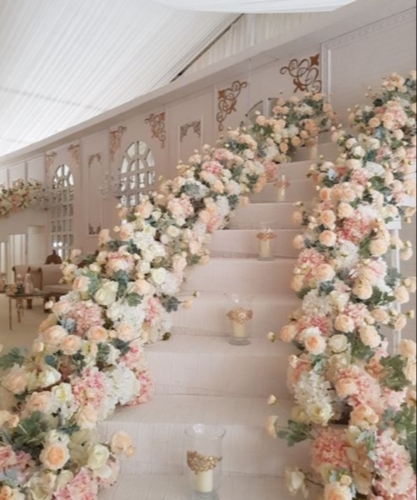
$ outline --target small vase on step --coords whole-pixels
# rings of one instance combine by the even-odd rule
[[[232,306],[232,307],[227,314],[228,319],[230,320],[231,330],[231,334],[229,344],[237,346],[246,346],[251,344],[249,339],[250,333],[249,329],[250,322],[253,318],[253,311],[251,306],[252,302],[252,297],[235,294],[229,296]]]
[[[285,175],[281,175],[281,176],[280,180],[276,183],[275,184],[277,196],[277,201],[280,202],[285,202],[287,199],[287,193],[289,186],[290,188],[290,184],[287,180]]]
[[[261,261],[271,261],[275,259],[275,242],[277,238],[276,233],[272,231],[269,227],[268,229],[262,229],[260,233],[257,234],[257,238],[259,242],[259,254],[258,259]]]
[[[309,155],[308,159],[314,161],[316,161],[319,157],[318,138],[317,138],[310,140],[312,141],[307,144],[308,150],[308,155]]]
[[[190,500],[219,500],[218,493],[221,485],[223,452],[223,442],[226,432],[222,427],[197,424],[186,430],[187,467],[189,472],[190,486],[191,493]]]

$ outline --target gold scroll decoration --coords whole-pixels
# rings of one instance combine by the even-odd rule
[[[295,86],[295,92],[299,91],[304,92],[313,92],[318,93],[322,91],[322,81],[320,78],[320,54],[300,60],[296,59],[291,60],[289,64],[281,69],[281,75],[288,74],[293,78],[293,82]]]
[[[116,152],[121,148],[122,138],[124,134],[127,130],[127,127],[120,126],[118,129],[110,132],[110,156],[112,161],[114,161]]]
[[[234,322],[242,325],[249,321],[253,318],[253,311],[242,308],[241,308],[228,312],[227,316],[230,320]]]
[[[152,134],[152,138],[159,140],[161,144],[161,148],[163,149],[165,148],[167,136],[165,127],[166,123],[166,113],[165,112],[158,114],[151,114],[145,121],[146,124],[150,125]]]
[[[192,129],[196,135],[197,135],[200,139],[202,134],[201,129],[201,121],[194,121],[192,122],[184,125],[180,127],[180,142],[183,142],[184,138],[188,135],[189,130]]]
[[[81,167],[81,162],[80,145],[72,145],[68,147],[68,151],[70,154],[73,166],[78,169],[82,168]]]
[[[219,131],[224,131],[224,123],[227,117],[233,113],[237,111],[237,105],[238,99],[243,89],[248,87],[248,82],[242,82],[237,80],[229,87],[225,89],[219,90],[218,95],[218,111],[216,119],[219,125]]]
[[[88,167],[91,168],[94,162],[95,161],[97,161],[99,163],[101,163],[102,159],[102,157],[101,153],[97,153],[97,154],[90,155],[88,159]]]

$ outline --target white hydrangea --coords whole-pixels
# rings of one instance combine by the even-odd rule
[[[302,307],[304,313],[308,316],[324,316],[328,315],[332,313],[332,307],[329,301],[327,296],[319,296],[318,290],[313,290],[308,293],[304,299]]]

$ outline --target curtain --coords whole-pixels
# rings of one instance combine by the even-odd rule
[[[333,10],[357,0],[154,0],[168,6],[180,9],[211,12],[228,12],[251,13],[276,13],[305,12],[326,11]]]

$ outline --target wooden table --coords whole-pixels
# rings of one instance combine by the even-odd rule
[[[43,292],[38,292],[33,294],[27,295],[24,294],[20,295],[7,295],[9,302],[9,329],[12,330],[13,328],[13,300],[16,304],[17,322],[21,323],[24,316],[25,308],[25,304],[24,306],[25,301],[31,301],[37,298],[44,299],[45,295]]]

